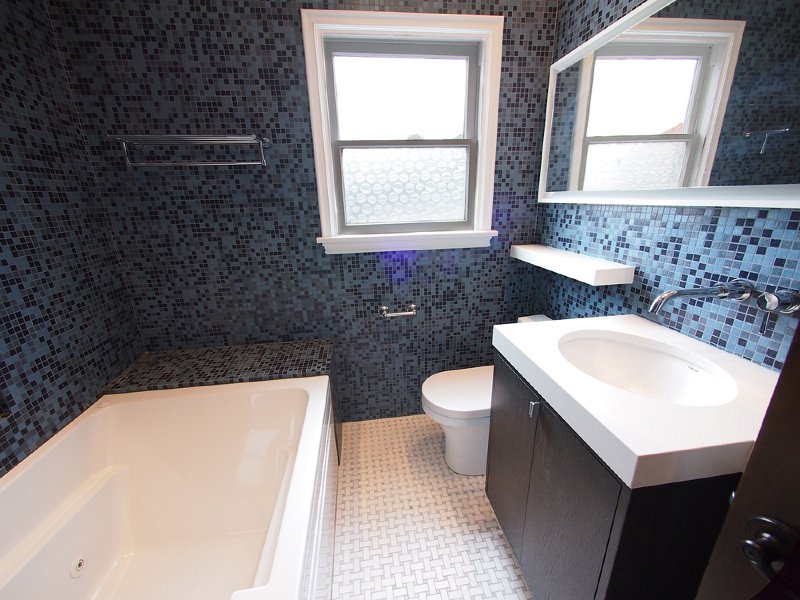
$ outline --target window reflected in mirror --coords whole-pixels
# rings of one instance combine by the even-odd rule
[[[797,121],[800,116],[800,57],[800,27],[796,13],[782,0],[754,3],[741,0],[678,0],[647,20],[628,30],[583,59],[558,73],[553,108],[546,192],[580,191],[659,190],[684,187],[788,184],[800,183],[800,138]]]

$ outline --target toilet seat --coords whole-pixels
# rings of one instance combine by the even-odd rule
[[[462,420],[488,418],[490,414],[493,371],[493,366],[484,366],[471,368],[439,372],[429,377],[422,385],[422,405],[426,412],[433,412],[444,417]]]

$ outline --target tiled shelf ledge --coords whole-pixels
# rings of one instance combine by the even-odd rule
[[[512,257],[545,269],[594,286],[629,284],[633,281],[635,266],[615,262],[540,245],[511,245],[511,252]]]
[[[286,342],[274,342],[178,350],[166,350],[143,354],[119,376],[106,385],[102,394],[121,393],[246,382],[264,381],[330,374],[333,348],[333,341],[329,339]]]

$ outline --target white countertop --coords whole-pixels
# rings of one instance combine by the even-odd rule
[[[635,315],[616,316],[503,325],[494,326],[493,344],[522,376],[528,381],[622,481],[632,488],[642,487],[740,472],[744,468],[778,378],[777,373]],[[732,401],[716,406],[686,406],[640,396],[599,381],[571,364],[558,349],[562,335],[579,330],[611,331],[645,337],[701,356],[725,371],[735,380],[738,389]]]

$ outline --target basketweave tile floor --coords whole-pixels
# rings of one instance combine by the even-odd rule
[[[484,493],[484,476],[459,476],[448,468],[443,457],[444,438],[440,427],[425,415],[347,423],[343,425],[342,463],[339,470],[333,589],[333,600],[418,599],[422,600],[485,599],[531,599],[509,546]]]

